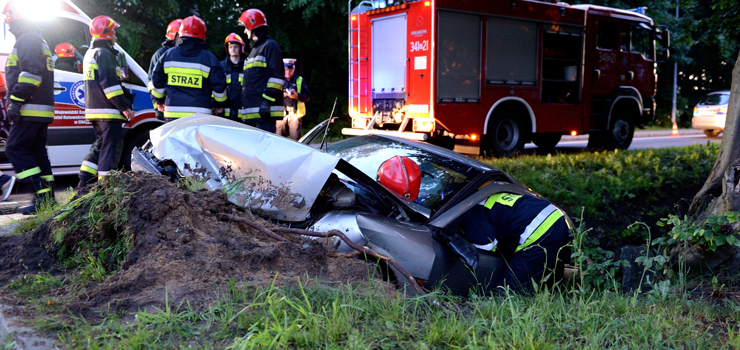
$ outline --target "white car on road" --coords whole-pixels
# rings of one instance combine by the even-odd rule
[[[716,137],[724,130],[730,96],[730,91],[717,91],[709,94],[702,99],[695,107],[693,111],[692,126],[695,129],[703,130],[706,135],[710,137]]]

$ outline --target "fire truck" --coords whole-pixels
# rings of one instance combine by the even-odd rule
[[[465,143],[479,145],[482,155],[507,156],[519,152],[530,141],[542,148],[553,148],[564,135],[589,134],[589,146],[610,149],[627,149],[631,143],[635,127],[640,127],[651,121],[655,114],[656,72],[657,62],[668,58],[669,33],[655,25],[651,18],[640,12],[592,5],[571,5],[549,1],[511,0],[429,0],[407,1],[390,0],[362,1],[355,8],[349,0],[349,111],[352,127],[342,129],[344,135],[384,134],[448,145]],[[662,47],[656,54],[656,40]]]

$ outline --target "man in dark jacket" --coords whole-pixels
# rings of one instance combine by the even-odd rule
[[[228,85],[227,93],[228,97],[227,107],[224,110],[223,116],[234,121],[240,121],[239,114],[239,110],[241,107],[241,89],[243,81],[243,69],[245,56],[244,53],[244,43],[240,36],[234,33],[230,33],[225,40],[225,49],[228,57],[221,63],[226,75],[226,81]]]
[[[53,201],[53,175],[46,147],[48,125],[54,121],[54,64],[49,46],[42,37],[41,31],[31,19],[30,9],[24,9],[20,1],[16,0],[8,2],[3,12],[10,31],[17,39],[12,51],[8,57],[5,71],[9,98],[7,114],[12,124],[5,151],[14,168],[18,178],[22,184],[33,186],[35,195],[32,204],[20,209],[23,214],[34,214],[42,203]]]
[[[162,43],[162,47],[157,50],[151,57],[150,64],[148,71],[148,76],[149,82],[148,87],[150,94],[153,88],[152,75],[157,63],[167,50],[173,47],[175,47],[179,38],[179,28],[182,22],[182,19],[175,19],[169,23],[166,33],[166,40]],[[164,121],[164,114],[157,109],[157,104],[156,99],[152,93],[151,98],[157,119]]]
[[[304,78],[294,74],[295,70],[295,63],[296,59],[289,58],[283,59],[285,68],[285,75],[286,81],[283,92],[284,100],[284,116],[283,120],[277,122],[276,126],[278,135],[285,136],[297,141],[302,137],[302,119],[306,113],[305,103],[310,99],[310,92]]]
[[[190,16],[183,20],[179,33],[181,43],[176,47],[167,51],[157,63],[152,78],[153,86],[152,93],[157,100],[159,110],[163,112],[167,122],[188,116],[197,113],[212,114],[217,115],[221,113],[227,100],[227,87],[225,75],[220,63],[212,53],[207,51],[206,36],[206,25],[201,19],[195,16]]]
[[[120,25],[108,16],[98,16],[91,21],[90,32],[93,38],[90,49],[86,52],[83,62],[83,76],[85,92],[85,118],[92,123],[96,133],[96,140],[92,145],[80,168],[78,189],[89,183],[93,182],[118,167],[122,153],[123,145],[123,123],[134,118],[134,113],[131,108],[132,101],[128,97],[117,74],[117,66],[116,59],[118,52],[113,47],[116,41],[115,30]]]
[[[283,92],[284,78],[282,52],[279,46],[269,35],[268,26],[263,12],[257,9],[249,9],[240,16],[239,24],[245,26],[245,32],[253,47],[244,64],[244,80],[242,92],[242,108],[239,116],[248,124],[270,132],[276,132],[275,123],[283,117]]]

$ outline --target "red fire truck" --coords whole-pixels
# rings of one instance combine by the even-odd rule
[[[518,152],[530,141],[543,148],[555,147],[562,135],[589,134],[589,146],[626,149],[631,143],[635,127],[644,125],[654,117],[657,60],[668,56],[668,32],[657,29],[650,17],[637,12],[591,5],[571,5],[548,1],[512,0],[427,0],[411,1],[378,0],[362,2],[351,10],[349,21],[349,111],[353,127],[343,129],[344,135],[385,134],[432,142],[454,139],[457,143],[480,144],[481,154],[503,156]],[[663,47],[656,56],[656,39]]]

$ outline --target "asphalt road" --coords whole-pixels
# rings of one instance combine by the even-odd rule
[[[706,136],[699,130],[683,129],[679,131],[679,136],[671,136],[671,130],[640,130],[636,131],[630,150],[654,148],[680,147],[695,144],[704,144],[708,142],[721,142],[721,137],[710,138]],[[0,224],[9,218],[3,216],[13,213],[20,207],[31,204],[32,194],[29,189],[19,188],[18,184],[6,202],[0,202]],[[578,153],[591,151],[586,148],[588,135],[574,137],[570,136],[564,136],[556,147],[556,152],[565,153]],[[77,185],[78,179],[76,175],[55,176],[56,186],[56,196],[59,198],[70,195],[69,191]],[[478,154],[478,147],[458,146],[454,150],[464,154]],[[539,154],[536,145],[530,143],[525,146],[524,154]]]

